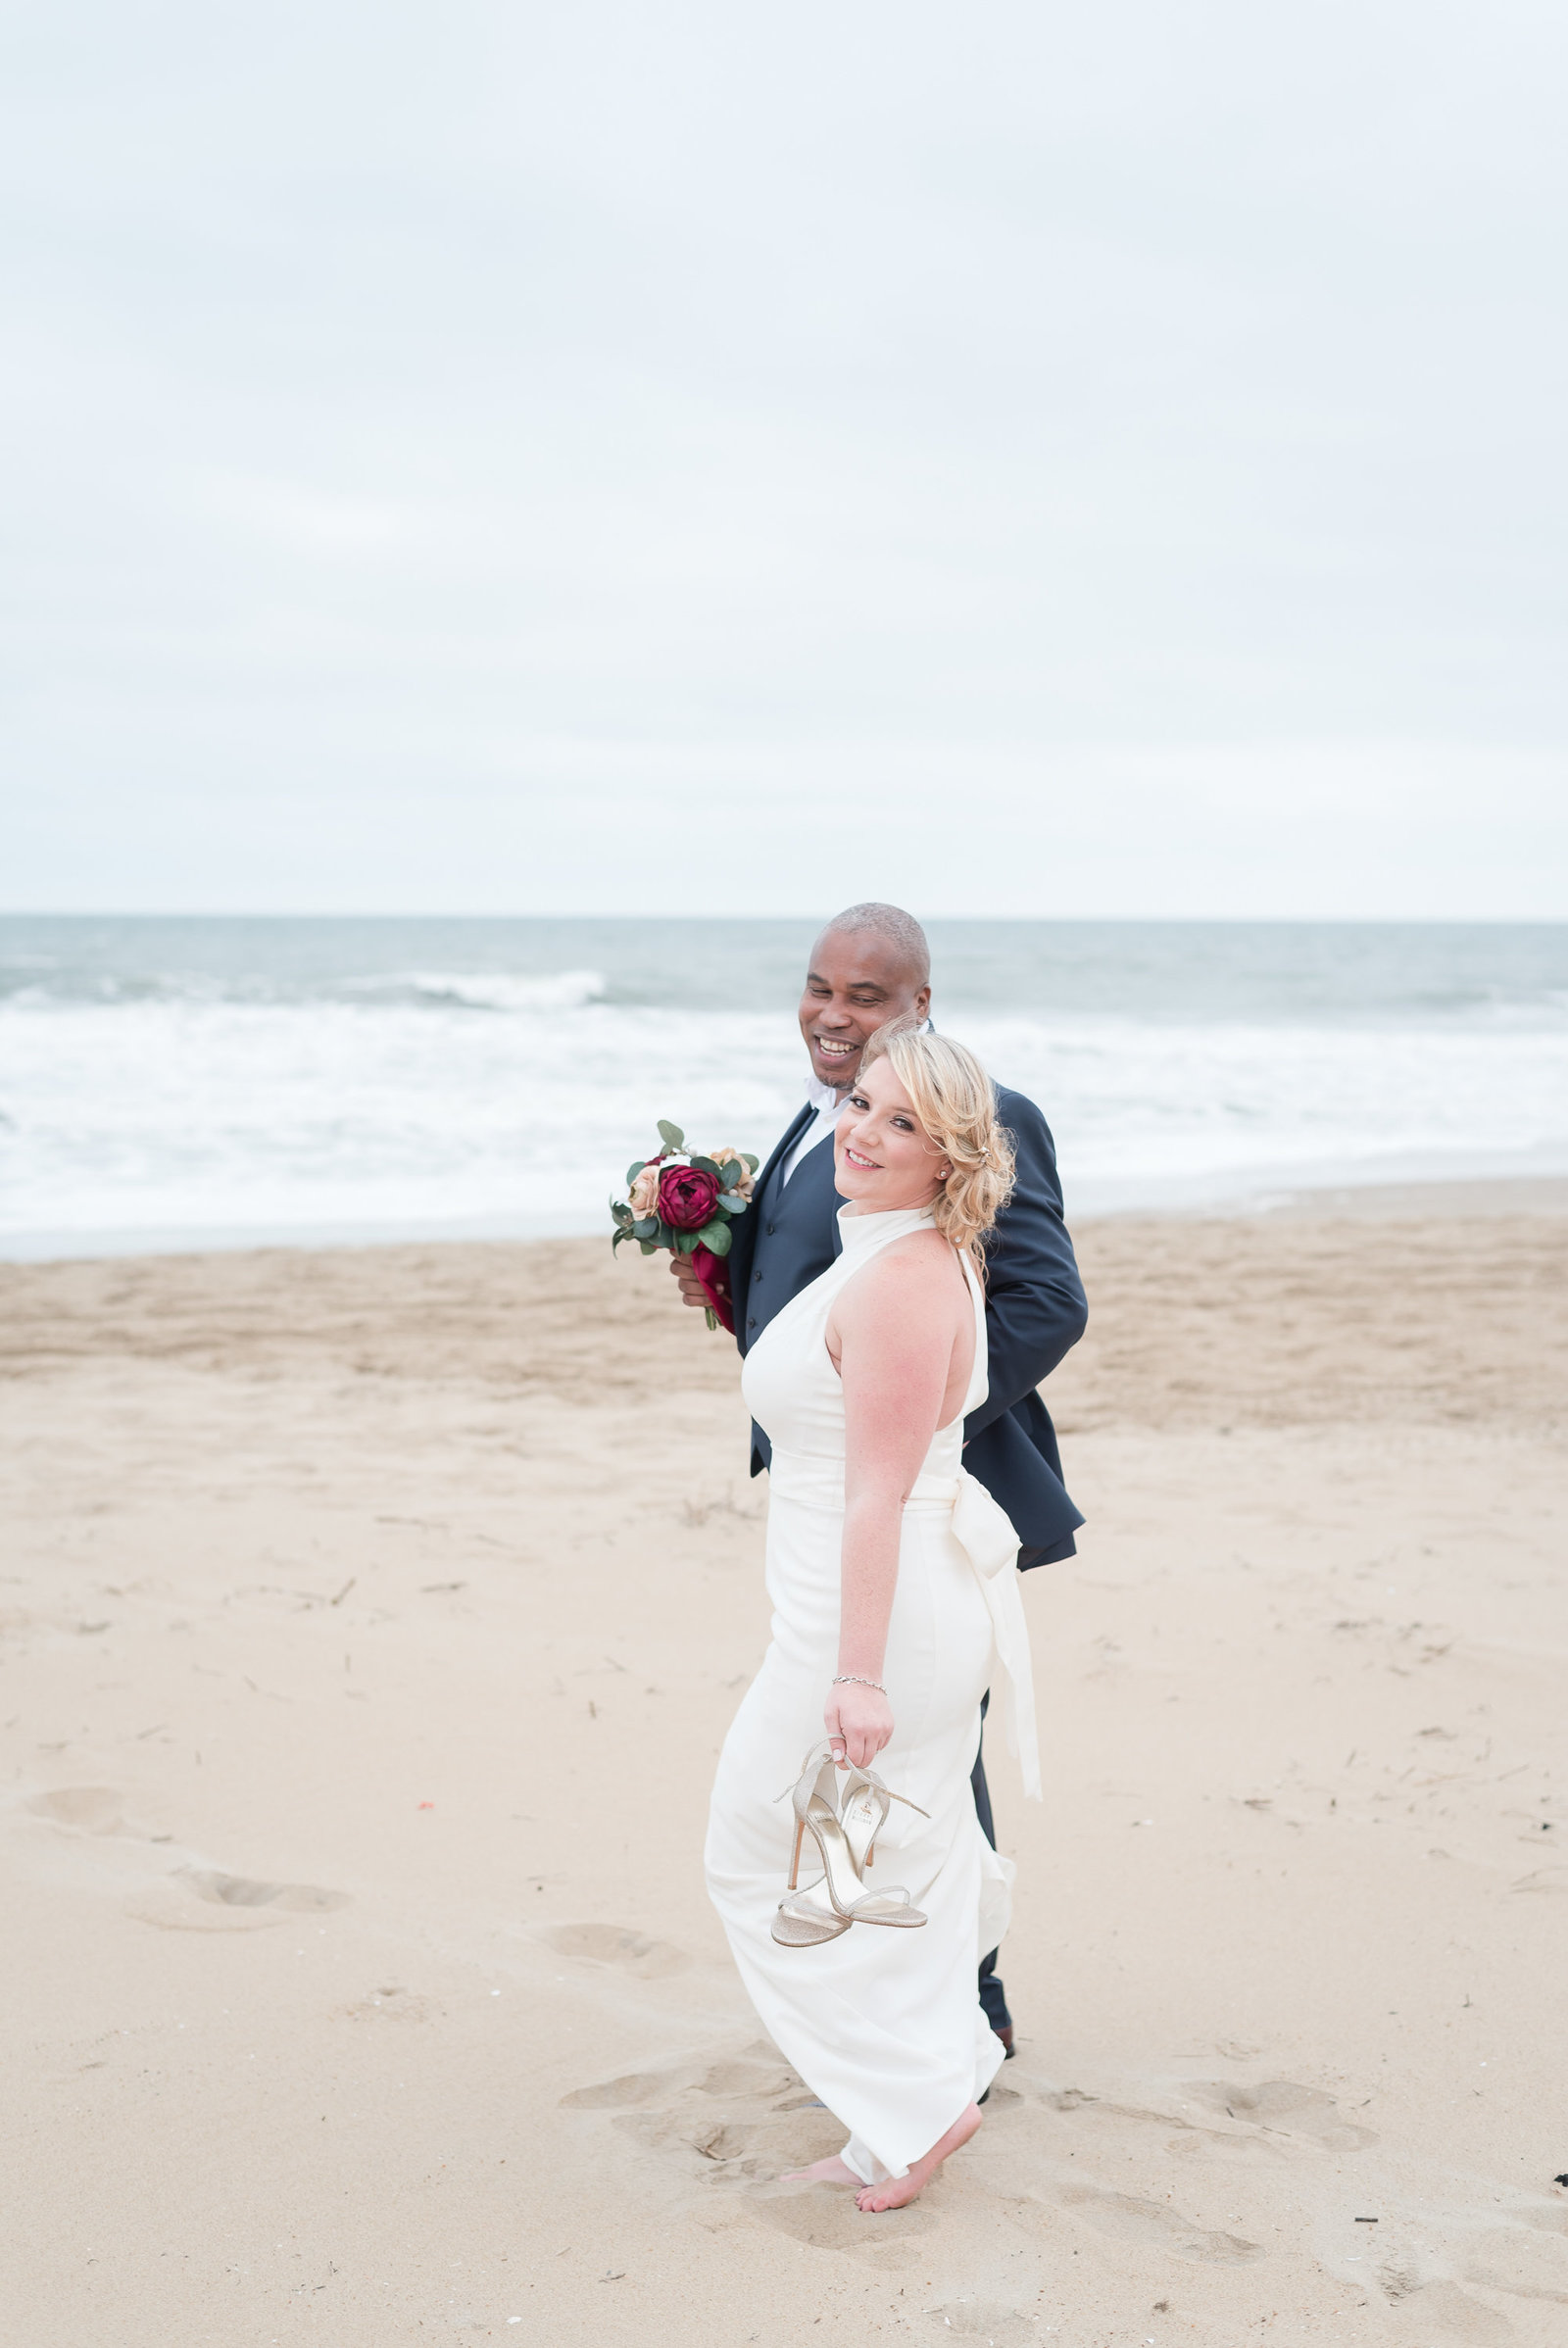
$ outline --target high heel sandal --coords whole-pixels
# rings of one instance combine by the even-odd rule
[[[789,1891],[779,1903],[770,1927],[772,1938],[781,1945],[795,1947],[819,1945],[837,1938],[850,1930],[853,1918],[839,1914],[827,1906],[824,1886],[820,1883]]]
[[[788,1891],[773,1920],[772,1936],[785,1945],[808,1945],[839,1936],[854,1922],[912,1930],[927,1923],[924,1913],[911,1906],[902,1886],[874,1892],[864,1892],[859,1862],[840,1817],[836,1783],[837,1767],[830,1753],[819,1760],[824,1748],[817,1745],[808,1755],[792,1794],[797,1824]],[[803,1845],[808,1832],[816,1843],[823,1869],[822,1883],[797,1893]],[[864,1780],[872,1786],[880,1805],[865,1845],[869,1852],[893,1797],[879,1781]]]
[[[807,1756],[800,1783],[791,1790],[798,1817],[787,1892],[780,1901],[771,1925],[771,1937],[781,1945],[801,1947],[823,1944],[848,1932],[854,1919],[832,1904],[825,1877],[807,1886],[799,1886],[800,1864],[804,1833],[802,1792],[808,1802],[818,1800],[836,1815],[836,1785],[832,1783],[834,1766],[829,1756],[812,1775],[812,1765],[827,1748],[819,1745]],[[830,1781],[825,1793],[821,1783],[824,1776]]]
[[[848,1764],[848,1777],[840,1806],[842,1824],[859,1875],[874,1864],[875,1842],[885,1824],[891,1803],[898,1800],[927,1819],[931,1815],[908,1798],[887,1787],[874,1772]]]

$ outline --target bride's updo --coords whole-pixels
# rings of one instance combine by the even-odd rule
[[[939,1188],[933,1210],[937,1228],[956,1247],[967,1251],[983,1271],[983,1245],[1012,1192],[1015,1167],[1011,1139],[998,1123],[994,1086],[974,1053],[948,1037],[906,1024],[890,1023],[868,1039],[861,1061],[861,1069],[885,1057],[907,1095],[921,1126],[951,1163],[952,1172]]]

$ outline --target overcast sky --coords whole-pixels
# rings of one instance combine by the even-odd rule
[[[1568,916],[1568,664],[1564,659],[1568,14],[1557,0],[798,0],[788,8],[664,0],[59,0],[3,14],[5,785],[0,905],[22,908],[791,912],[871,893],[934,913]]]

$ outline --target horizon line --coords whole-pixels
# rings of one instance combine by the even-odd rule
[[[430,908],[300,910],[282,908],[52,906],[48,907],[0,907],[0,922],[36,920],[202,921],[276,921],[673,922],[720,924],[802,923],[828,917],[822,907],[787,912],[641,911],[439,910]],[[1553,914],[1267,913],[1042,913],[928,912],[915,915],[923,922],[983,923],[993,926],[1188,926],[1533,928],[1568,928],[1567,912]]]

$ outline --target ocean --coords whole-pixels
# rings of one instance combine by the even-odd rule
[[[0,1254],[24,1257],[240,1245],[608,1231],[607,1197],[666,1116],[684,1125],[692,1145],[766,1150],[801,1099],[805,1062],[795,1014],[811,921],[10,917],[0,918]],[[937,1024],[974,1046],[999,1079],[1034,1097],[1054,1128],[1070,1214],[1263,1201],[1307,1187],[1568,1172],[1568,925],[932,922],[932,933]]]

